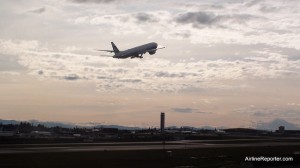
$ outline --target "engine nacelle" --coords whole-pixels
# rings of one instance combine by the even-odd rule
[[[156,53],[156,50],[152,51],[147,52],[151,55],[152,55]]]

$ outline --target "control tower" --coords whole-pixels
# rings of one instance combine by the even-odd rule
[[[163,134],[165,127],[165,113],[161,112],[160,121],[160,129]]]

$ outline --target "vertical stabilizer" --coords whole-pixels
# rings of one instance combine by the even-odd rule
[[[113,42],[111,42],[112,47],[115,54],[121,51],[119,51],[119,50]]]

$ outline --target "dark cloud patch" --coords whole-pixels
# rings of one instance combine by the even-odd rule
[[[173,34],[175,36],[185,38],[189,38],[191,35],[190,31],[187,31],[183,32],[177,32]]]
[[[228,20],[230,21],[243,23],[249,20],[258,19],[265,19],[265,18],[249,14],[237,14],[233,15],[227,15],[219,16],[223,18],[223,20]]]
[[[139,79],[123,79],[118,81],[122,82],[133,83],[139,83],[143,81]]]
[[[164,77],[171,78],[180,77],[184,77],[184,75],[182,74],[173,73],[165,72],[156,72],[155,75],[157,77]]]
[[[41,7],[41,8],[31,10],[28,12],[33,13],[40,14],[45,12],[46,10],[46,8],[45,7]]]
[[[212,9],[223,9],[226,8],[222,5],[218,4],[214,4],[210,6]]]
[[[299,116],[299,112],[300,113],[298,108],[289,107],[287,108],[278,107],[278,108],[271,107],[261,108],[253,107],[250,107],[246,108],[242,108],[235,111],[240,113],[247,114],[248,114],[254,117],[261,118],[294,118]]]
[[[198,111],[194,113],[205,114],[212,114],[212,112],[208,112]]]
[[[183,78],[189,76],[197,76],[197,74],[193,73],[180,72],[176,73],[172,73],[160,71],[161,72],[157,72],[154,74],[156,77],[167,78]]]
[[[188,108],[173,108],[171,109],[173,112],[184,113],[191,113],[206,114],[213,114],[210,112],[199,111],[198,109]]]
[[[118,0],[70,0],[71,2],[80,3],[111,3],[116,1]]]
[[[294,54],[296,55],[291,55],[293,54],[289,55],[288,60],[293,61],[295,61],[300,60],[300,55]]]
[[[193,113],[191,112],[195,111],[195,109],[189,108],[172,108],[172,111],[176,112],[185,113]]]
[[[200,12],[189,12],[181,14],[180,14],[175,18],[175,22],[179,23],[180,24],[191,24],[196,28],[201,28],[209,26],[214,26],[226,28],[228,24],[227,21],[228,22],[233,23],[244,24],[248,21],[254,19],[262,19],[262,18],[257,16],[246,14],[223,15],[217,15],[213,13],[209,12],[204,12],[198,11]],[[223,24],[226,22],[227,24]]]
[[[78,75],[74,74],[70,74],[64,77],[65,80],[70,80],[71,81],[80,79],[80,77]]]
[[[43,70],[39,70],[37,73],[39,74],[37,75],[43,75],[44,74]]]
[[[128,72],[128,70],[123,68],[118,68],[120,69],[116,69],[115,72],[119,73],[123,73],[124,74]]]
[[[97,79],[113,79],[111,77],[103,76],[97,76]]]
[[[260,0],[253,0],[249,2],[248,2],[245,4],[247,7],[251,7],[256,5],[262,1]]]
[[[0,71],[19,71],[24,69],[24,67],[19,64],[16,56],[8,55],[6,55],[0,54]]]
[[[260,9],[261,12],[268,13],[277,12],[281,9],[280,8],[276,7],[265,6],[261,6]]]
[[[138,23],[153,22],[157,21],[157,19],[152,15],[145,13],[137,13],[139,14],[135,14],[134,16],[136,19]]]
[[[194,24],[209,25],[210,25],[217,22],[220,18],[212,13],[200,12],[186,12],[188,13],[181,14],[176,18],[176,22],[186,24],[190,23]]]
[[[259,117],[264,117],[269,115],[269,114],[264,112],[258,111],[256,112],[254,112],[253,115]]]

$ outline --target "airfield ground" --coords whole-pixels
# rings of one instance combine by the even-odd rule
[[[65,168],[69,167],[74,168],[88,167],[107,168],[121,167],[122,168],[141,168],[139,167],[154,168],[160,167],[167,168],[189,168],[204,167],[211,168],[216,167],[221,168],[234,168],[238,167],[244,168],[259,167],[263,168],[268,167],[282,167],[287,168],[300,167],[299,161],[300,141],[297,139],[286,139],[288,140],[271,141],[254,140],[212,141],[193,141],[167,142],[164,146],[161,142],[145,143],[95,143],[73,144],[38,144],[0,145],[0,168],[25,167],[37,168],[41,167],[48,168]],[[288,157],[293,158],[293,161],[285,162],[249,162],[245,161],[245,157],[253,157]]]

